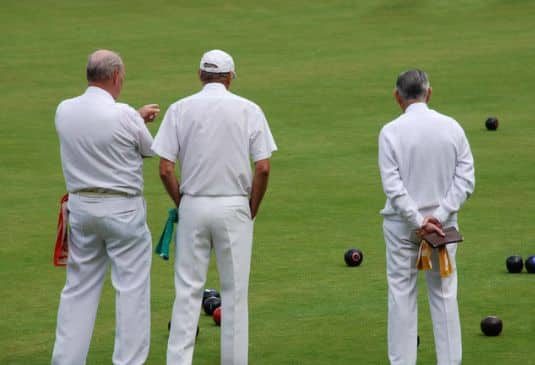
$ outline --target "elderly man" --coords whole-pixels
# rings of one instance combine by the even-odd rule
[[[172,316],[172,324],[167,353],[167,364],[183,365],[192,363],[195,334],[199,316],[203,288],[205,284],[211,249],[215,250],[221,284],[222,309],[221,336],[221,363],[225,365],[245,365],[248,360],[248,288],[253,232],[253,222],[267,187],[270,166],[269,159],[276,146],[262,110],[255,104],[228,91],[235,75],[234,62],[230,55],[220,50],[213,50],[204,54],[200,63],[199,77],[204,86],[202,91],[180,100],[169,107],[152,147],[160,157],[160,176],[167,191],[179,210],[179,220],[176,246],[175,275],[176,296]],[[178,159],[180,165],[181,185],[175,176],[175,163]],[[250,159],[256,164],[253,177]]]
[[[143,157],[152,156],[151,145],[153,140],[144,122],[153,121],[160,109],[154,104],[143,106],[138,112],[128,105],[115,102],[122,89],[125,72],[123,63],[118,54],[107,50],[98,50],[89,56],[87,67],[88,88],[83,95],[61,102],[57,109],[55,122],[60,141],[61,160],[69,198],[68,204],[70,231],[69,252],[66,283],[61,295],[58,313],[56,340],[52,357],[52,365],[79,365],[85,364],[104,278],[111,262],[112,283],[116,291],[116,326],[113,364],[128,365],[143,364],[148,356],[150,337],[150,288],[151,236],[146,223],[146,206],[142,196],[143,184],[142,167]]]
[[[404,113],[381,129],[379,140],[379,164],[383,187],[387,198],[385,208],[380,212],[384,217],[383,228],[387,251],[388,307],[388,353],[391,364],[407,365],[416,364],[417,334],[417,271],[416,264],[421,234],[435,232],[443,236],[442,227],[457,226],[457,212],[473,191],[475,183],[473,159],[467,139],[461,126],[453,119],[428,108],[427,104],[432,93],[426,73],[419,70],[411,70],[398,75],[394,97]],[[428,288],[430,307],[434,330],[437,365],[460,364],[462,355],[460,323],[457,300],[457,274],[455,270],[455,260],[456,244],[450,244],[447,248],[454,272],[445,278],[440,275],[437,252],[433,252],[431,259],[432,269],[425,274]]]

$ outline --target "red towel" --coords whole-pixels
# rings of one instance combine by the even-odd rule
[[[55,245],[53,262],[55,266],[65,266],[67,262],[68,254],[68,211],[67,206],[68,198],[68,194],[65,194],[60,201],[60,206],[58,218],[57,231],[57,236]]]

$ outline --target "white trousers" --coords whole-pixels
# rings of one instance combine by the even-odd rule
[[[392,365],[416,365],[417,349],[417,280],[418,272],[416,265],[419,242],[414,233],[404,222],[385,219],[383,225],[384,235],[386,243],[388,291],[388,356]],[[424,272],[428,289],[428,297],[433,325],[437,361],[437,365],[446,365],[461,364],[462,353],[460,324],[457,299],[457,273],[455,262],[456,244],[447,245],[448,252],[454,268],[454,273],[444,279],[440,277],[438,257],[437,250],[433,250],[432,261],[432,270]],[[447,222],[444,226],[457,225],[452,222]]]
[[[139,197],[101,196],[89,197],[70,194],[68,203],[70,231],[66,283],[61,295],[58,313],[56,337],[52,358],[52,365],[85,365],[103,284],[110,262],[112,283],[116,291],[116,321],[115,344],[112,360],[115,365],[135,365],[144,363],[148,355],[150,340],[150,271],[152,252],[151,236],[146,223],[146,211],[144,199]]]
[[[212,246],[215,251],[220,280],[222,307],[221,336],[221,365],[246,365],[248,361],[248,289],[253,233],[253,226],[247,197],[199,197],[183,196],[180,204],[177,236],[175,266],[175,280],[176,296],[173,308],[170,334],[168,342],[167,365],[187,365],[192,364],[196,330],[200,314],[203,290],[206,280]]]

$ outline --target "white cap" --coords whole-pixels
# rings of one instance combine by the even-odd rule
[[[227,53],[221,50],[212,50],[205,53],[202,57],[200,63],[200,70],[213,73],[231,73],[234,79],[236,76],[234,62],[231,56]]]

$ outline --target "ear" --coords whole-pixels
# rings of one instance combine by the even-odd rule
[[[227,89],[230,89],[230,86],[232,82],[232,74],[230,73],[228,73],[227,77],[226,75],[225,84]]]
[[[403,104],[401,96],[400,97],[399,93],[397,89],[394,89],[393,95],[396,101],[400,106],[401,107],[403,107]]]
[[[117,85],[119,83],[120,77],[120,70],[118,70],[116,69],[113,73],[112,80],[114,85]]]
[[[425,100],[427,104],[428,103],[431,97],[432,92],[432,88],[430,86],[427,93]]]

